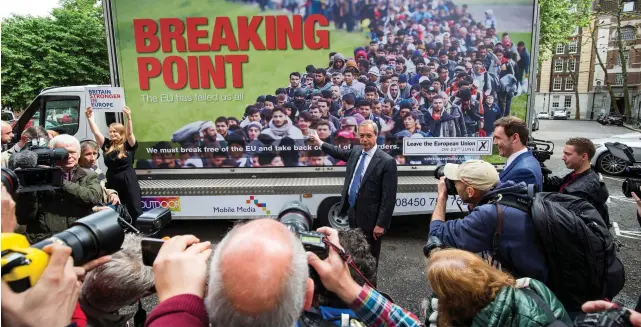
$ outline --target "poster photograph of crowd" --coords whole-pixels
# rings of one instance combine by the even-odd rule
[[[172,94],[198,94],[193,90],[169,90],[163,85],[152,82],[149,90],[139,89],[134,45],[124,47],[119,56],[123,86],[136,123],[134,127],[145,150],[138,153],[136,166],[140,169],[172,168],[338,166],[346,164],[327,156],[308,140],[313,129],[324,142],[347,147],[358,143],[357,127],[364,119],[375,121],[379,131],[378,145],[395,158],[399,165],[429,165],[466,160],[463,156],[451,155],[445,156],[403,157],[403,138],[492,137],[494,121],[504,116],[514,115],[524,119],[526,109],[534,1],[424,0],[357,1],[353,0],[263,0],[255,1],[191,0],[176,2],[176,8],[155,8],[150,0],[127,2],[120,0],[115,7],[118,15],[133,19],[144,17],[156,19],[162,17],[216,16],[224,12],[226,16],[289,15],[323,15],[329,20],[330,50],[292,50],[273,52],[248,51],[251,59],[243,66],[244,82],[242,89],[207,90],[228,101],[170,101],[151,103],[145,99],[146,95]],[[131,24],[116,26],[118,33],[132,33]]]

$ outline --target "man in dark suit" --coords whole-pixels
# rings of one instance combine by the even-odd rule
[[[504,168],[499,177],[501,182],[512,181],[517,183],[524,182],[527,184],[535,184],[538,191],[542,190],[543,179],[540,164],[528,150],[526,145],[529,137],[529,131],[524,121],[514,116],[506,116],[494,122],[495,130],[493,135],[494,143],[498,146],[499,155],[507,158]]]
[[[363,230],[371,247],[371,252],[378,264],[382,237],[389,228],[396,202],[397,184],[398,179],[396,161],[389,155],[376,147],[376,142],[379,131],[376,123],[370,120],[365,120],[359,126],[358,130],[360,145],[348,149],[344,149],[322,142],[315,132],[310,135],[316,145],[320,145],[324,152],[336,159],[346,161],[346,176],[341,196],[341,216],[348,215],[351,228],[359,228]]]

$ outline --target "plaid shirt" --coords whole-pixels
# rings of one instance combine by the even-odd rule
[[[367,326],[374,327],[400,327],[423,326],[416,315],[394,304],[375,290],[365,285],[359,295],[350,306],[350,307],[362,320]]]

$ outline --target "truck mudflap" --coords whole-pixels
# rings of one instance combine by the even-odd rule
[[[231,178],[209,179],[161,179],[139,180],[143,196],[196,196],[229,195],[260,194],[270,195],[317,194],[340,194],[344,183],[344,177],[297,177],[293,178],[253,178],[241,179]],[[397,193],[418,193],[437,192],[438,181],[432,176],[399,176]]]

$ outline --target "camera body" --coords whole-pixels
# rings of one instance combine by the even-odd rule
[[[454,181],[448,180],[450,179],[445,178],[445,182],[447,191],[447,194],[451,196],[457,196],[458,194]],[[440,165],[435,169],[434,173],[434,177],[439,180],[440,180],[441,177],[444,177],[444,169],[445,165]]]
[[[528,140],[527,147],[528,149],[543,168],[543,163],[551,158],[553,154],[554,146],[553,142],[549,141],[531,138]]]
[[[64,148],[60,148],[52,149],[44,147],[36,146],[32,146],[27,150],[34,152],[38,157],[37,161],[37,165],[42,166],[48,166],[50,167],[55,166],[56,161],[62,161],[67,160],[69,155],[68,151]]]
[[[278,221],[284,225],[299,238],[305,250],[316,254],[320,259],[324,259],[328,257],[329,250],[328,246],[325,242],[326,236],[323,234],[312,230],[314,224],[314,220],[308,208],[301,201],[292,201],[285,204],[278,216]]]

